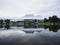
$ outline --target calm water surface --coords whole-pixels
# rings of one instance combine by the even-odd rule
[[[37,28],[29,28],[17,27],[5,28],[7,27],[3,28],[0,28],[0,45],[60,45],[60,28],[58,27],[59,28],[55,27],[54,28],[52,27],[47,28],[49,27],[45,27],[41,28],[43,27]]]

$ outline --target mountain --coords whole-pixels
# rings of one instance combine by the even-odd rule
[[[39,15],[35,16],[38,17],[42,17]]]
[[[32,14],[28,14],[23,17],[34,17],[34,15]]]
[[[37,19],[41,20],[43,18],[39,15],[36,16],[32,14],[28,14],[23,17],[21,18],[26,19]]]

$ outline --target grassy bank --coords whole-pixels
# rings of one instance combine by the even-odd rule
[[[53,25],[60,25],[60,23],[56,23],[48,22],[41,22],[37,25],[45,26],[44,25],[48,26]]]

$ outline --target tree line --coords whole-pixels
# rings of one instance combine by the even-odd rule
[[[6,24],[10,23],[10,19],[6,19],[6,20],[1,19],[0,22],[0,24],[3,24],[4,20]]]
[[[52,15],[54,16],[47,18],[49,19],[45,18],[44,17],[44,22],[51,22],[55,23],[56,22],[60,22],[60,17],[59,19],[56,15]]]

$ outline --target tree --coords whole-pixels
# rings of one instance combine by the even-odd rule
[[[3,20],[1,18],[0,23],[3,24]]]
[[[49,22],[53,21],[51,19],[53,18],[49,17]]]
[[[5,21],[8,26],[10,23],[10,19],[8,19],[6,20]]]
[[[48,22],[48,19],[44,18],[44,22]]]
[[[51,21],[54,22],[58,22],[58,18],[55,14],[54,17],[53,15]]]

